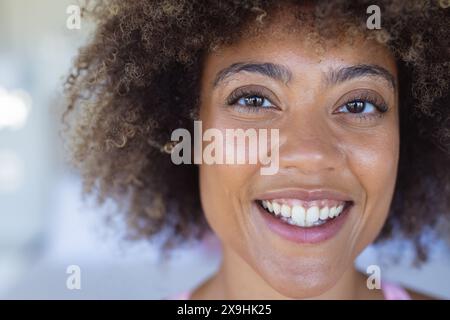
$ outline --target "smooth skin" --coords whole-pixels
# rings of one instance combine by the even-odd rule
[[[200,118],[204,129],[215,128],[222,130],[229,128],[276,128],[280,130],[279,169],[277,175],[263,176],[260,172],[261,165],[200,165],[200,190],[202,205],[209,224],[220,240],[223,248],[223,260],[219,271],[193,293],[192,299],[301,299],[305,298],[336,299],[382,299],[381,290],[367,290],[366,277],[355,270],[354,261],[360,252],[374,241],[386,220],[395,185],[399,153],[399,122],[396,62],[390,52],[380,44],[358,37],[351,43],[334,44],[329,40],[324,40],[322,51],[307,41],[307,30],[288,34],[279,31],[284,25],[278,21],[271,30],[250,38],[244,38],[234,45],[220,48],[206,57],[202,76]],[[255,208],[255,199],[264,192],[297,188],[335,190],[351,196],[354,204],[342,229],[332,238],[316,244],[298,244],[283,238],[269,230]],[[282,66],[291,73],[290,79],[275,79],[259,72],[243,71],[232,74],[219,83],[213,84],[218,74],[234,63],[270,63]],[[380,67],[393,77],[390,82],[385,75],[363,74],[332,82],[332,72],[361,65]],[[249,88],[265,95],[252,101],[264,102],[259,106],[249,106],[245,97],[230,107],[226,100],[238,88]],[[388,109],[382,113],[371,104],[365,104],[363,112],[353,113],[345,106],[347,102],[365,98],[382,103]]]

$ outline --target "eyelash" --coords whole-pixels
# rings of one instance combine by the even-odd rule
[[[248,89],[242,88],[244,89],[239,89],[231,93],[231,95],[227,98],[226,102],[228,106],[232,106],[240,109],[237,111],[248,112],[258,112],[263,111],[260,109],[274,109],[276,108],[272,102],[262,91],[255,89]],[[246,106],[238,104],[238,101],[243,98],[249,98],[252,97],[257,97],[261,98],[270,103],[273,107],[256,107]]]
[[[354,113],[346,112],[347,116],[355,117],[361,120],[370,120],[375,117],[380,117],[384,115],[389,109],[388,105],[382,99],[375,95],[371,95],[366,92],[364,92],[349,98],[336,109],[338,110],[344,107],[350,103],[359,102],[372,104],[375,108],[377,112],[376,114]],[[345,112],[337,112],[335,111],[334,114],[340,114]]]
[[[231,93],[231,94],[226,101],[227,105],[237,108],[239,112],[254,113],[264,111],[260,109],[277,109],[268,97],[260,90],[254,89],[250,89],[242,88],[244,89],[239,89]],[[375,117],[380,117],[389,110],[388,105],[380,98],[374,95],[364,92],[359,94],[355,95],[348,99],[336,109],[340,109],[346,106],[347,104],[357,102],[369,103],[373,105],[377,111],[377,114],[373,114],[357,113],[346,112],[347,116],[355,117],[361,120],[369,120]],[[258,97],[270,102],[273,107],[254,107],[242,105],[238,104],[238,101],[243,98],[255,97],[253,96]],[[335,110],[334,114],[341,114],[345,112],[336,112]]]

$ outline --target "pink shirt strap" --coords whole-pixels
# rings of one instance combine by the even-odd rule
[[[171,296],[166,300],[189,300],[191,295],[191,292],[189,291],[184,292],[180,293]]]
[[[381,288],[383,292],[383,294],[386,300],[411,300],[411,297],[405,289],[398,285],[393,283],[387,282],[382,282],[381,284]]]

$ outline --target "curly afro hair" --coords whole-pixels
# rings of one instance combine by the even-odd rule
[[[89,2],[83,12],[94,18],[97,28],[91,41],[80,50],[66,84],[65,90],[67,99],[64,115],[73,162],[82,174],[85,193],[95,195],[101,205],[106,199],[113,199],[128,223],[131,236],[152,239],[157,235],[165,234],[163,244],[172,245],[200,237],[208,228],[202,213],[198,187],[198,167],[190,165],[175,166],[170,160],[170,156],[160,150],[175,129],[182,127],[191,129],[197,114],[202,66],[204,56],[222,46],[226,46],[268,25],[277,11],[287,5],[302,5],[301,1],[237,0],[111,0],[96,2]],[[397,235],[411,239],[416,245],[419,260],[426,260],[426,244],[420,236],[425,227],[432,229],[450,214],[450,174],[449,35],[450,25],[448,1],[391,1],[377,0],[382,12],[382,30],[367,30],[365,26],[367,17],[366,10],[373,1],[307,1],[314,9],[308,14],[302,14],[302,9],[291,10],[300,24],[302,20],[312,19],[320,38],[329,35],[336,28],[326,28],[327,22],[343,19],[345,28],[344,39],[350,39],[352,31],[359,30],[381,42],[391,50],[397,60],[399,73],[401,151],[397,183],[389,218],[378,239],[387,239]]]

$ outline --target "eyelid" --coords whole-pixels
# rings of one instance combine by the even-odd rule
[[[280,103],[275,94],[269,89],[265,87],[257,85],[249,85],[245,86],[239,87],[232,91],[226,99],[226,105],[232,105],[237,102],[238,99],[248,96],[255,95],[260,96],[270,101],[274,108],[280,109]]]
[[[371,113],[372,112],[359,112],[343,111],[339,111],[339,113],[345,113],[357,115],[359,114],[360,115]],[[369,101],[359,101],[365,104],[367,104],[372,105],[375,110],[375,112],[383,113],[382,111],[378,110],[378,107],[373,103]],[[345,109],[345,108],[350,102],[343,104],[342,106],[337,109],[338,110]],[[355,102],[357,101],[359,100],[355,100]],[[353,102],[352,100],[351,102]]]
[[[384,113],[388,111],[389,107],[384,98],[379,94],[375,91],[370,89],[359,89],[348,92],[340,97],[337,101],[338,101],[333,108],[333,113],[336,114],[338,110],[346,104],[351,102],[358,101],[368,102],[374,105],[374,106],[380,113]]]

